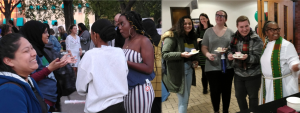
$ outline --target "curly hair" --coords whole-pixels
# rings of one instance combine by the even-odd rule
[[[184,19],[190,19],[192,21],[192,20],[190,16],[184,16],[180,18],[174,26],[170,29],[168,30],[171,31],[177,31],[178,35],[182,37],[184,37],[186,33],[185,34],[184,25]],[[194,38],[195,32],[194,33],[195,30],[193,22],[192,23],[192,29],[189,33],[188,36],[192,38],[193,36]]]

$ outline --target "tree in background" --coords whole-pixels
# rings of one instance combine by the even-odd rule
[[[156,21],[161,15],[161,0],[146,0],[148,1],[140,0],[110,0],[112,1],[104,0],[50,0],[28,0],[28,2],[21,6],[24,6],[26,10],[23,11],[26,17],[31,19],[38,20],[42,21],[51,19],[51,16],[55,15],[55,19],[59,19],[59,17],[62,21],[65,20],[65,28],[67,28],[71,25],[73,24],[74,20],[74,11],[77,11],[79,6],[87,8],[86,9],[84,13],[87,15],[91,14],[95,14],[95,20],[97,20],[101,18],[107,19],[113,22],[114,16],[118,13],[124,13],[124,12],[133,10],[139,13],[143,18],[148,17],[153,17]],[[61,8],[63,3],[64,8]],[[88,24],[85,22],[86,25],[90,25]],[[85,4],[89,4],[88,6]]]
[[[89,17],[89,13],[87,12],[85,12],[85,18],[84,22],[86,27],[88,30],[89,32],[90,28],[89,21],[88,15]]]
[[[77,7],[79,4],[83,6],[81,7],[85,7],[82,1],[83,0],[26,0],[26,3],[22,4],[22,8],[23,6],[25,10],[22,11],[22,14],[24,14],[26,18],[30,18],[29,19],[42,21],[51,19],[51,18],[53,15],[55,19],[60,19],[63,21],[65,21],[65,28],[67,28],[71,25],[74,24],[74,11],[78,10],[77,9]]]
[[[137,12],[143,17],[154,17],[155,20],[161,17],[161,0],[146,0],[148,1],[140,0],[127,0],[109,1],[101,1],[91,0],[87,0],[88,3],[91,4],[91,10],[88,10],[91,12],[95,14],[95,20],[102,18],[109,19],[107,20],[113,21],[114,17],[117,13],[124,13],[124,12],[133,10]]]
[[[158,20],[161,16],[161,1],[155,0],[151,0],[143,1],[145,0],[141,0],[136,2],[135,3],[133,7],[133,10],[140,14],[143,18],[149,17],[153,17],[156,24],[157,21],[155,20]]]
[[[6,23],[8,23],[8,22],[11,18],[11,14],[16,6],[23,1],[21,0],[17,0],[17,2],[16,2],[13,0],[0,0],[0,9],[1,13],[5,16],[6,20]]]
[[[73,14],[74,16],[73,4],[73,0],[63,0],[64,6],[64,12],[65,24],[65,28],[68,29],[69,27],[70,26],[74,24],[74,18]],[[67,30],[68,32],[70,31],[68,30]]]

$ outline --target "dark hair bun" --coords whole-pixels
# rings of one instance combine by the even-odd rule
[[[109,41],[113,40],[113,38],[114,40],[117,35],[116,30],[115,32],[115,27],[113,26],[107,26],[101,30],[100,34],[99,34],[101,39],[106,42]]]
[[[99,34],[101,39],[106,42],[109,41],[113,40],[117,35],[116,30],[115,32],[115,28],[111,23],[111,22],[105,19],[101,19],[97,20],[97,21],[93,23],[92,28],[91,26],[92,31]]]

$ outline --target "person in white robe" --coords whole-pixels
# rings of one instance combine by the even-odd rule
[[[126,113],[124,106],[124,101],[123,97],[128,94],[128,88],[127,75],[129,71],[127,65],[127,61],[125,57],[125,54],[121,48],[118,48],[109,46],[107,42],[113,40],[116,34],[114,27],[108,20],[104,19],[99,19],[92,25],[91,30],[91,38],[95,46],[96,47],[86,52],[79,64],[78,68],[78,72],[76,84],[76,88],[79,95],[86,96],[86,101],[85,105],[84,112],[101,113]]]
[[[280,32],[280,28],[276,22],[268,21],[264,24],[263,31],[264,36],[266,36],[266,44],[265,42],[263,53],[260,60],[262,69],[263,79],[261,86],[260,94],[260,98],[259,105],[273,101],[280,98],[286,97],[288,96],[299,92],[298,85],[299,67],[299,63],[300,63],[298,55],[294,46],[292,43],[279,36]],[[275,54],[277,49],[279,50],[276,56],[276,54]],[[280,61],[277,64],[277,69],[276,66],[276,61]],[[278,84],[274,82],[278,80]],[[279,58],[279,60],[276,60],[276,58]],[[281,73],[278,72],[281,71]],[[278,75],[280,76],[275,76]]]

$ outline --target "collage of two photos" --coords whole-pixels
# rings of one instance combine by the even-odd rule
[[[300,1],[294,0],[110,0],[41,0],[37,1],[25,0],[0,0],[0,62],[0,113],[41,113],[144,113],[258,113],[277,112],[281,113],[300,112],[299,74],[300,66],[299,54],[300,48],[300,11]]]
[[[164,85],[162,88],[162,113],[234,113],[238,112],[245,113],[255,112],[259,113],[276,112],[299,111],[299,77],[298,71],[299,61],[299,37],[298,14],[299,6],[297,1],[284,0],[198,0],[182,1],[162,0],[162,40],[163,44],[162,51],[162,56],[165,61],[166,70],[162,77]],[[198,52],[199,49],[199,53],[190,55],[184,52]]]

